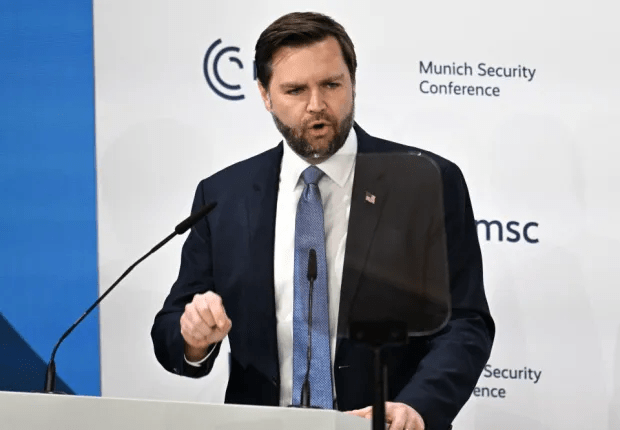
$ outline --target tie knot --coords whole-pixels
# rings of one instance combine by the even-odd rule
[[[307,168],[302,172],[302,177],[306,185],[311,184],[316,185],[321,178],[325,173],[316,166],[311,166]]]

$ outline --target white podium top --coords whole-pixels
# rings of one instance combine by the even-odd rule
[[[137,429],[152,430],[275,430],[284,429],[307,430],[370,430],[372,421],[331,410],[312,410],[292,408],[194,403],[62,395],[0,392],[0,427],[4,430],[70,430],[74,429],[105,430],[133,430]]]

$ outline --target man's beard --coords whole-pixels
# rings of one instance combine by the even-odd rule
[[[355,106],[353,101],[351,110],[347,116],[341,121],[339,126],[335,130],[335,135],[325,148],[319,148],[315,149],[303,136],[303,132],[298,132],[292,127],[285,125],[272,111],[272,117],[277,128],[283,136],[291,148],[301,157],[308,160],[319,160],[323,161],[336,153],[344,144],[348,136],[353,124]],[[320,115],[313,118],[302,125],[302,130],[307,130],[307,124],[316,121],[323,120],[329,122],[332,127],[337,122],[331,117],[324,115]]]

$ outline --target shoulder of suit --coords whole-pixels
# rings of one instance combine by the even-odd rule
[[[227,188],[238,184],[244,184],[251,181],[259,175],[263,175],[266,169],[279,169],[282,156],[282,144],[246,159],[235,163],[217,172],[201,181],[201,186],[213,186],[226,185]]]
[[[381,152],[407,153],[408,154],[420,154],[426,156],[436,163],[440,170],[444,172],[448,170],[460,170],[455,163],[439,155],[427,150],[391,141],[384,139],[371,136],[371,138],[375,139],[378,148],[381,148]]]

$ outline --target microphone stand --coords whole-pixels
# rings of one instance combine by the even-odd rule
[[[185,233],[194,224],[208,214],[215,206],[216,206],[216,202],[205,206],[176,226],[174,232],[169,235],[155,246],[147,253],[133,264],[104,292],[85,312],[60,338],[53,349],[46,373],[43,393],[65,394],[67,393],[55,392],[56,376],[55,355],[60,345],[72,332],[98,305],[134,268],[148,257],[154,253],[176,236]]]
[[[385,402],[387,398],[387,369],[385,361],[385,357],[382,351],[384,346],[389,345],[403,345],[407,343],[408,339],[407,323],[400,321],[389,320],[385,321],[375,321],[365,322],[359,321],[350,323],[349,330],[351,339],[365,344],[372,349],[374,358],[374,390],[375,392],[372,413],[372,430],[385,430]]]
[[[311,330],[312,322],[312,306],[313,286],[317,276],[317,268],[316,251],[310,248],[309,252],[307,276],[309,283],[309,297],[308,301],[309,305],[308,312],[308,335],[307,358],[307,367],[306,372],[302,386],[301,392],[300,405],[295,405],[291,404],[290,407],[311,408],[318,408],[311,406],[309,374],[310,374],[311,362],[312,355],[311,351],[312,345],[312,334]]]
[[[317,276],[316,269],[316,253],[314,249],[311,249],[309,255],[308,279],[309,281],[309,298],[308,321],[308,335],[307,358],[307,368],[306,373],[302,387],[301,398],[301,407],[306,408],[311,408],[310,395],[309,376],[310,372],[312,353],[311,354],[312,346],[312,335],[311,331],[312,323],[312,314],[313,288],[314,282]]]

